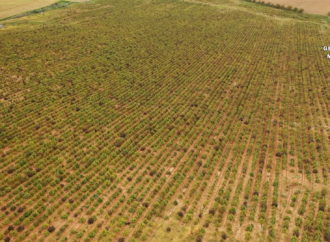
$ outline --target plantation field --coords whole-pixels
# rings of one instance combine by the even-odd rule
[[[0,5],[0,19],[12,16],[18,14],[36,9],[50,5],[56,2],[58,2],[58,0],[1,0]],[[71,2],[80,2],[85,0],[74,0]]]
[[[330,13],[330,2],[327,0],[270,0],[267,2],[269,2],[282,5],[295,7],[304,9],[305,12],[317,14],[326,14]]]
[[[0,31],[0,240],[9,241],[255,241],[330,241],[329,177],[330,167],[330,61],[321,46],[330,45],[330,19],[324,16],[310,15],[276,9],[244,1],[220,0],[97,0],[38,15],[0,22],[4,27]]]

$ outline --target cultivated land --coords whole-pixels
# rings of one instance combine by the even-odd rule
[[[0,33],[0,237],[6,241],[232,241],[330,241],[329,179],[330,157],[330,63],[320,46],[330,45],[330,31],[329,18],[295,13],[240,1],[218,0],[186,2],[170,0],[97,0],[93,2],[72,5],[66,9],[50,11],[46,14],[2,22],[5,26]]]
[[[58,2],[58,0],[1,0],[0,5],[0,19],[8,17],[25,12],[44,7],[52,4],[56,2]],[[85,0],[72,0],[72,2],[80,2]]]
[[[302,8],[306,11],[305,12],[317,14],[326,14],[330,13],[330,4],[329,0],[271,0],[267,1],[268,0],[264,1],[267,2],[289,6],[295,7]]]

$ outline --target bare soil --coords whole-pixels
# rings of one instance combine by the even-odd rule
[[[305,12],[309,13],[318,14],[322,14],[324,15],[329,13],[330,11],[330,4],[329,0],[267,0],[264,2],[269,2],[282,5],[295,7],[304,9]]]

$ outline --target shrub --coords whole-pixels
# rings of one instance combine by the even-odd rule
[[[230,207],[229,213],[233,215],[237,214],[236,213],[236,210],[233,206],[231,209]]]
[[[295,229],[293,232],[293,234],[295,237],[299,237],[300,233],[299,234],[299,229]]]
[[[326,207],[326,201],[325,200],[321,200],[319,206],[319,210],[324,212]]]
[[[17,231],[20,232],[24,230],[24,226],[20,225],[22,226],[18,226],[17,229]]]
[[[202,242],[203,240],[201,235],[198,235],[195,241],[198,242]]]
[[[125,138],[126,137],[126,133],[122,132],[118,135],[122,138]]]
[[[183,217],[184,215],[185,214],[181,211],[180,211],[177,213],[179,217]]]
[[[10,225],[7,229],[9,231],[10,231],[14,230],[14,226]]]
[[[89,223],[87,224],[92,224],[96,221],[95,220],[94,218],[89,218],[87,222]]]
[[[327,229],[324,234],[324,240],[328,242],[330,241],[330,228],[327,228]]]
[[[50,226],[49,228],[48,226],[48,230],[47,228],[48,232],[50,232],[50,233],[55,231],[55,227],[54,226]]]
[[[214,210],[213,208],[209,210],[209,214],[214,215],[215,215],[215,208]]]
[[[253,231],[254,225],[253,224],[250,224],[246,227],[246,231],[251,232]]]
[[[119,140],[116,140],[114,144],[116,148],[117,147],[118,148],[122,145],[123,141]]]

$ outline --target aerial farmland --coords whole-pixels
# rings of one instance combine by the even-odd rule
[[[178,241],[330,241],[330,19],[325,12],[314,14],[296,9],[270,5],[253,1],[233,0],[97,0],[77,2],[61,1],[14,1],[1,0],[0,7],[0,241],[152,241],[157,242]]]

